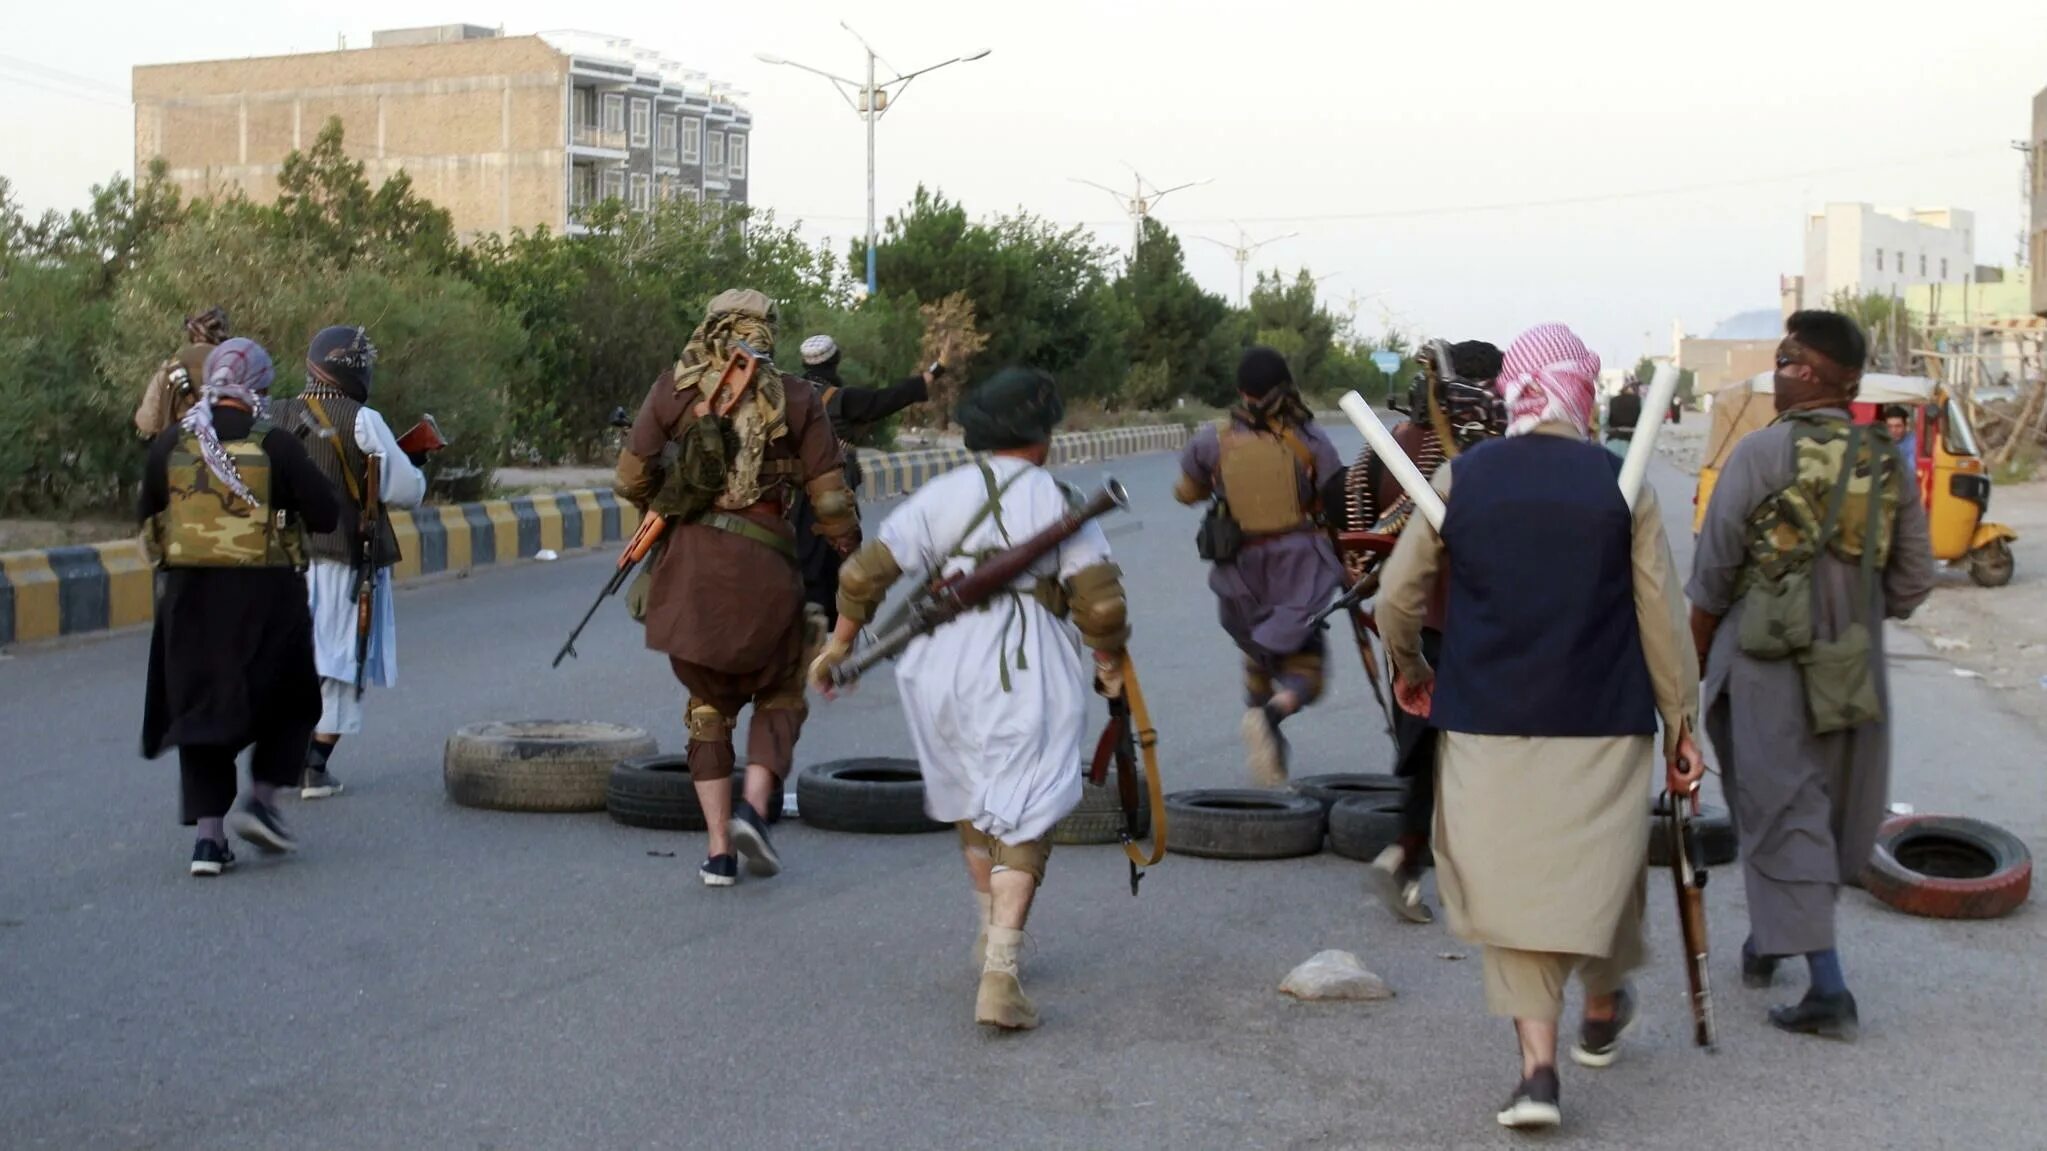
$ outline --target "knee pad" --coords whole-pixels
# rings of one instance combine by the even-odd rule
[[[729,744],[736,721],[711,706],[692,698],[686,713],[686,725],[691,742],[723,744]]]

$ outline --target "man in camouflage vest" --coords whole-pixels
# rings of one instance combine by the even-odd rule
[[[368,404],[377,350],[362,327],[339,324],[315,335],[307,355],[307,385],[300,395],[280,404],[276,422],[300,440],[310,458],[336,489],[342,507],[337,529],[308,535],[311,563],[306,582],[314,624],[322,709],[301,782],[301,798],[319,800],[343,790],[329,767],[342,736],[361,732],[362,708],[356,684],[390,688],[397,680],[397,635],[390,569],[401,557],[385,508],[415,508],[425,496],[425,477],[405,454],[384,417]],[[376,469],[377,516],[371,562],[372,606],[367,652],[359,677],[357,588],[360,527],[372,468]]]
[[[1774,395],[1779,420],[1737,444],[1712,490],[1688,587],[1694,640],[1704,671],[1704,715],[1740,841],[1752,933],[1742,949],[1744,983],[1768,987],[1779,958],[1802,954],[1810,965],[1811,988],[1799,1004],[1771,1011],[1771,1023],[1787,1031],[1853,1040],[1860,1020],[1836,950],[1835,901],[1841,884],[1856,882],[1886,812],[1890,748],[1882,620],[1907,617],[1930,593],[1935,579],[1925,514],[1882,426],[1853,427],[1850,412],[1866,358],[1866,339],[1850,318],[1832,312],[1802,311],[1791,316],[1777,354]]]
[[[149,383],[134,416],[134,424],[143,440],[151,440],[180,421],[195,403],[203,384],[206,360],[210,352],[230,336],[228,314],[218,306],[184,320],[184,329],[187,342],[174,356],[161,364]]]

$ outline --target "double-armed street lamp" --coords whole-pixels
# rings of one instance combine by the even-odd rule
[[[866,123],[867,168],[866,263],[866,291],[871,296],[876,290],[876,244],[875,125],[914,78],[953,64],[979,60],[989,55],[991,48],[959,56],[885,80],[877,80],[877,62],[895,72],[851,26],[842,22],[842,26],[860,43],[866,55],[866,78],[864,83],[766,53],[757,53],[756,58],[766,64],[792,67],[829,79],[849,105]]]

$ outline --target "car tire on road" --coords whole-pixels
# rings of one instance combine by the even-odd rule
[[[1401,833],[1404,798],[1398,794],[1357,794],[1339,800],[1328,810],[1329,849],[1342,857],[1370,863],[1396,841]]]
[[[1999,538],[1968,553],[1968,572],[1973,581],[1980,586],[1988,588],[2002,587],[2010,583],[2015,571],[2015,559],[2007,541]]]
[[[2023,904],[2028,897],[2033,863],[2025,843],[2005,829],[1983,821],[1958,816],[1914,815],[1893,818],[1883,825],[1862,876],[1864,889],[1884,903],[1907,914],[1946,919],[1985,919],[2003,916]]]
[[[1083,796],[1075,809],[1053,826],[1047,837],[1055,845],[1094,845],[1119,843],[1125,828],[1125,818],[1113,770],[1106,783],[1098,786],[1083,780]],[[1142,772],[1138,776],[1139,798],[1138,837],[1149,835],[1150,819],[1149,801]]]
[[[1738,844],[1731,818],[1725,809],[1709,804],[1702,804],[1698,815],[1691,820],[1704,858],[1704,866],[1714,867],[1734,864],[1738,855]],[[1652,800],[1649,827],[1648,866],[1653,868],[1668,867],[1672,861],[1667,820],[1656,814]]]
[[[860,758],[816,764],[801,769],[797,776],[798,809],[805,824],[824,830],[869,834],[913,834],[947,830],[948,825],[931,819],[925,812],[925,788],[916,760],[884,758]]]
[[[545,720],[489,722],[464,726],[448,739],[444,751],[444,788],[450,800],[462,806],[505,811],[540,812],[584,812],[605,810],[610,772],[623,760],[652,755],[658,750],[656,740],[642,729],[603,722]]]
[[[1406,794],[1407,781],[1398,775],[1370,773],[1335,773],[1297,778],[1290,783],[1291,790],[1317,800],[1329,814],[1337,802],[1350,797],[1391,797],[1397,800]]]
[[[628,759],[615,765],[610,774],[606,795],[606,809],[614,820],[624,825],[658,830],[703,831],[708,827],[687,768],[687,755],[669,754]]]
[[[1315,854],[1321,849],[1326,820],[1321,804],[1314,799],[1288,791],[1249,789],[1197,789],[1169,794],[1165,800],[1172,853],[1199,857],[1244,860],[1281,859]]]

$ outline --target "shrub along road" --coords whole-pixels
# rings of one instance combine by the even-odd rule
[[[681,691],[617,606],[607,607],[559,672],[546,663],[613,561],[610,553],[412,585],[400,592],[403,688],[370,697],[367,732],[335,757],[345,796],[288,808],[305,849],[280,863],[250,858],[219,882],[187,878],[173,763],[135,758],[147,635],[129,634],[0,659],[0,1147],[57,1147],[1427,1147],[1512,1145],[1490,1118],[1516,1072],[1507,1027],[1484,1018],[1475,951],[1436,927],[1402,925],[1361,895],[1360,865],[1328,854],[1277,864],[1169,858],[1131,899],[1115,847],[1057,850],[1025,963],[1044,1028],[1021,1036],[989,1036],[972,1024],[971,909],[951,836],[861,837],[782,825],[783,877],[710,892],[695,881],[701,837],[625,829],[600,816],[511,815],[454,808],[441,795],[441,743],[458,725],[488,718],[567,717],[632,722],[681,748]],[[1771,1032],[1762,1011],[1802,989],[1802,974],[1768,994],[1741,990],[1734,956],[1744,929],[1739,871],[1720,868],[1709,888],[1721,1054],[1690,1049],[1668,879],[1651,874],[1652,966],[1641,975],[1647,1018],[1612,1071],[1565,1069],[1566,1141],[1590,1147],[2030,1145],[2047,1117],[2037,1075],[2047,1004],[2038,980],[2047,922],[2036,906],[1987,924],[1907,919],[1854,891],[1844,898],[1844,958],[1866,1018],[1862,1044],[1843,1048]],[[1160,727],[1169,788],[1239,785],[1237,658],[1218,628],[1191,543],[1194,515],[1171,504],[1169,457],[1118,461],[1144,527],[1114,540],[1134,591],[1135,650]],[[2040,850],[2047,841],[2037,742],[1984,691],[1900,633],[1892,673],[1900,720],[1894,796],[1919,808],[1994,817]],[[1332,698],[1291,726],[1298,771],[1384,770],[1390,753],[1342,637]],[[816,706],[798,760],[908,754],[892,683],[885,675],[848,700]],[[1298,1005],[1275,991],[1289,967],[1328,946],[1356,950],[1399,994],[1372,1005]],[[1655,476],[1675,530],[1689,511],[1689,481],[1659,464]]]

